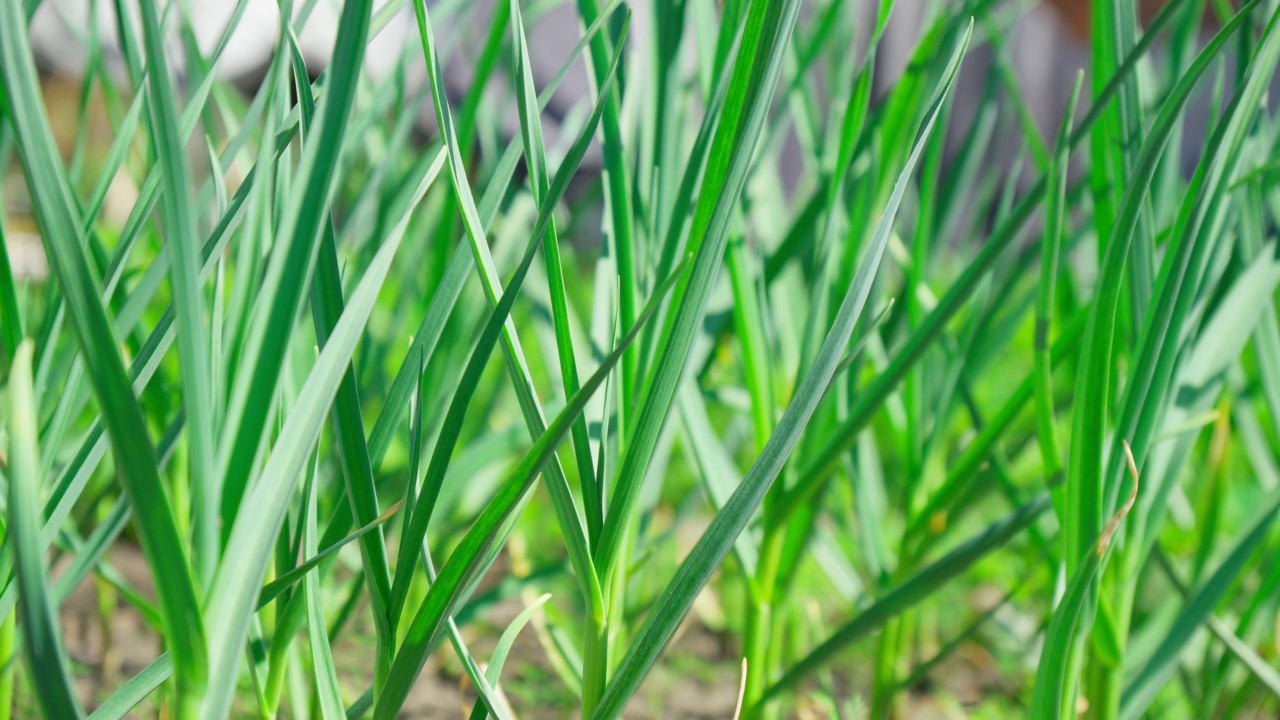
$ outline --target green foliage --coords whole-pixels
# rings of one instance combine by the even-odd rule
[[[950,657],[979,646],[1002,675],[972,712],[1104,718],[1219,716],[1280,711],[1271,622],[1280,606],[1275,520],[1280,511],[1280,363],[1277,120],[1266,96],[1280,58],[1280,10],[1256,0],[1205,23],[1203,1],[1172,0],[1144,25],[1134,2],[1094,0],[1088,92],[1078,79],[1060,124],[1042,140],[1008,52],[1025,4],[992,0],[927,3],[905,70],[877,89],[897,4],[832,0],[653,0],[649,7],[578,0],[579,41],[544,85],[537,23],[559,3],[500,2],[489,16],[464,3],[412,1],[417,36],[380,78],[364,58],[408,2],[345,1],[329,65],[314,81],[298,43],[315,3],[283,2],[277,49],[258,88],[244,95],[215,72],[249,4],[241,0],[207,56],[181,3],[91,2],[114,25],[122,68],[108,64],[99,22],[86,27],[87,66],[71,113],[43,93],[26,28],[39,2],[0,0],[0,165],[31,202],[0,207],[0,482],[4,499],[0,569],[0,720],[21,713],[115,719],[156,708],[168,717],[399,717],[431,669],[469,682],[472,718],[518,718],[531,698],[565,704],[595,720],[674,703],[682,684],[736,683],[742,662],[741,716],[911,716],[911,699],[929,689],[944,703]],[[162,654],[123,683],[86,696],[58,612],[92,578],[103,614],[130,613],[161,640]],[[549,128],[545,107],[575,63],[588,67],[591,89]],[[13,251],[28,226],[38,234],[51,277],[23,277]],[[681,628],[723,636],[718,655],[684,658]],[[471,31],[480,36],[466,89],[445,81]],[[156,587],[149,595],[116,566],[135,543]],[[1203,143],[1184,137],[1187,116],[1212,95]],[[438,138],[414,134],[429,93]],[[132,204],[115,207],[114,183],[136,187]],[[970,56],[983,47],[996,58],[985,76]],[[1012,165],[994,162],[996,146],[1018,144]],[[182,72],[163,48],[182,42]]]

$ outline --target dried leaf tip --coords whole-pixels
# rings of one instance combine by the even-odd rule
[[[733,720],[739,720],[742,715],[743,705],[747,678],[748,662],[744,655],[741,666],[742,670],[740,677],[740,683],[737,701],[735,711],[733,715]]]
[[[1121,439],[1122,444],[1126,457],[1127,466],[1133,482],[1131,492],[1125,503],[1109,521],[1099,539],[1097,550],[1098,557],[1102,558],[1105,554],[1115,533],[1126,515],[1130,512],[1136,500],[1139,486],[1139,477],[1132,451],[1127,441]]]

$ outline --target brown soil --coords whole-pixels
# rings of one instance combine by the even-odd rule
[[[83,706],[89,711],[160,654],[160,640],[139,612],[122,599],[117,599],[104,628],[95,580],[84,582],[64,604],[61,614],[64,637]],[[699,625],[686,628],[667,654],[676,660],[658,666],[624,713],[627,718],[732,718],[738,687],[737,669],[729,654],[733,652],[721,638]],[[573,697],[563,688],[531,624],[519,637],[504,668],[501,690],[520,719],[577,717]],[[425,666],[400,717],[414,719],[467,717],[476,696],[447,643]],[[360,608],[332,650],[346,701],[353,701],[371,681],[372,630],[366,608]],[[464,630],[464,639],[475,657],[487,659],[499,634],[524,606],[516,599],[496,607],[487,617]],[[136,589],[151,597],[152,580],[139,549],[122,544],[111,551],[111,563]],[[135,710],[133,718],[166,718],[155,694]],[[244,706],[233,713],[236,718],[258,717],[252,706]],[[241,696],[252,696],[246,687]],[[280,718],[289,717],[286,707]]]

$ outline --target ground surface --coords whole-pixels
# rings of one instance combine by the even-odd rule
[[[63,632],[83,704],[88,710],[159,656],[159,640],[139,612],[122,600],[117,600],[107,628],[103,627],[95,581],[84,582],[62,607]],[[731,718],[736,701],[737,683],[728,649],[718,636],[698,626],[682,634],[671,652],[677,660],[656,671],[628,708],[626,718]],[[521,719],[564,718],[575,700],[565,692],[531,626],[517,639],[503,673],[502,689]],[[434,655],[423,671],[401,716],[414,719],[467,717],[475,696],[449,650]],[[335,661],[347,700],[354,699],[372,678],[369,657],[373,635],[362,607],[357,620],[334,647]],[[475,656],[487,658],[502,628],[522,609],[518,600],[498,606],[484,621],[463,632]],[[111,564],[141,591],[150,595],[152,583],[141,553],[135,546],[118,544],[112,551]],[[140,718],[164,717],[154,702],[141,705],[133,716]],[[237,718],[257,717],[251,707],[239,709]]]
[[[687,626],[629,705],[625,717],[631,720],[669,718],[673,720],[732,719],[738,690],[736,648],[700,624]],[[118,598],[107,629],[102,624],[95,580],[84,582],[62,608],[63,631],[83,704],[88,710],[152,661],[161,652],[157,636],[137,610]],[[557,719],[576,716],[575,699],[564,689],[531,625],[519,637],[504,669],[501,690],[521,720]],[[999,692],[999,673],[987,653],[974,646],[959,651],[912,694],[904,713],[911,718],[961,718],[967,715],[959,708],[980,706],[985,693]],[[466,718],[476,697],[447,646],[430,659],[400,717],[408,719]],[[371,682],[372,627],[364,607],[333,649],[346,700],[353,700]],[[487,659],[500,632],[524,606],[514,599],[498,606],[463,632],[474,656]],[[138,547],[119,543],[112,550],[111,564],[140,591],[150,595],[152,582]],[[140,706],[132,716],[145,719],[166,717],[153,700]],[[818,706],[801,702],[796,716],[807,720],[828,717]],[[258,718],[251,706],[238,707],[236,718]],[[980,711],[972,717],[989,717]]]

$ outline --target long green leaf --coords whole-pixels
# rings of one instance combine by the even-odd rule
[[[303,385],[260,474],[259,481],[236,516],[208,602],[206,620],[213,641],[210,651],[211,679],[204,715],[209,720],[219,720],[227,716],[239,671],[240,658],[258,595],[245,589],[259,587],[270,559],[273,542],[284,518],[294,485],[310,450],[318,438],[327,410],[331,405],[394,258],[407,226],[408,216],[391,231],[351,296],[344,312]],[[430,187],[443,163],[443,153],[419,184],[414,196],[420,199]]]
[[[331,66],[335,72],[327,78],[326,92],[318,107],[318,122],[306,147],[297,174],[305,180],[291,194],[257,299],[262,311],[256,315],[245,343],[243,371],[237,374],[224,426],[225,435],[220,450],[220,467],[224,476],[221,510],[225,534],[239,517],[236,512],[247,489],[253,460],[257,455],[283,367],[283,359],[304,293],[311,279],[333,189],[363,61],[372,4],[371,0],[357,0],[344,4]]]
[[[510,0],[517,92],[523,146],[535,200],[541,206],[548,194],[548,174],[542,129],[537,108],[531,64],[518,0]],[[565,397],[570,397],[576,393],[580,385],[569,318],[568,303],[555,223],[551,220],[542,241],[557,353]],[[593,467],[585,417],[580,419],[572,429],[572,442],[583,500],[589,540],[598,537],[603,520],[603,507]],[[614,74],[602,79],[597,108],[612,101]],[[594,134],[595,124],[602,113],[596,112],[587,125],[587,135]]]
[[[484,236],[483,225],[470,188],[446,98],[446,91],[430,17],[423,0],[415,0],[414,5],[422,48],[428,69],[428,77],[433,89],[433,103],[449,156],[451,184],[463,210],[463,220],[485,293],[490,303],[496,307],[500,299],[501,290],[492,256]],[[590,553],[585,531],[558,457],[553,452],[549,458],[548,473],[548,489],[580,588],[593,613],[599,617],[603,611],[599,577],[590,561]],[[534,438],[544,435],[547,425],[514,324],[509,318],[501,327],[504,356],[526,426]],[[622,53],[620,44],[612,66],[615,72]],[[557,180],[568,181],[567,173],[557,173]],[[626,29],[628,20],[624,20],[622,31]],[[575,147],[586,141],[581,138]]]
[[[40,523],[37,502],[39,483],[39,453],[37,444],[36,407],[32,378],[33,344],[27,341],[19,345],[15,353],[9,388],[9,487],[7,513],[9,525],[5,540],[15,558],[24,653],[36,695],[44,715],[51,720],[82,717],[64,654],[56,611],[49,593],[48,576],[39,539]]]
[[[829,471],[837,465],[846,450],[855,442],[859,430],[866,426],[906,373],[930,346],[1016,237],[1024,224],[1029,221],[1047,189],[1046,178],[1041,178],[993,231],[989,239],[961,275],[897,352],[889,366],[874,378],[855,400],[846,419],[831,433],[830,439],[801,471],[797,481],[784,500],[786,506],[794,510],[823,483]],[[1077,123],[1069,144],[1074,149],[1083,141],[1107,104],[1116,94],[1124,78],[1135,70],[1140,60],[1155,43],[1160,33],[1183,8],[1182,0],[1175,0],[1166,5],[1148,26],[1143,36],[1102,91],[1096,95],[1094,104],[1084,118]]]
[[[1075,715],[1075,678],[1070,676],[1072,666],[1070,659],[1072,648],[1084,629],[1081,620],[1087,617],[1091,601],[1089,590],[1099,572],[1105,565],[1113,548],[1112,540],[1124,518],[1132,508],[1138,496],[1138,477],[1132,454],[1127,454],[1133,481],[1130,498],[1104,529],[1072,576],[1047,628],[1045,640],[1037,670],[1032,703],[1032,716],[1039,718],[1057,718]]]
[[[741,484],[699,540],[659,600],[618,669],[593,717],[599,719],[616,717],[664,649],[694,601],[759,506],[788,459],[838,367],[864,307],[880,265],[900,202],[965,54],[972,29],[971,24],[952,51],[948,66],[935,92],[931,110],[904,165],[864,257],[836,315],[833,325],[781,420]]]
[[[173,672],[172,660],[169,653],[164,653],[118,689],[89,716],[89,720],[119,720],[129,716],[132,710],[171,676]]]
[[[377,527],[381,526],[397,514],[402,508],[401,502],[397,502],[386,509],[380,516],[370,523],[356,530],[334,543],[312,554],[305,560],[287,572],[281,574],[262,588],[258,600],[258,606],[262,607],[280,596],[324,561],[332,557],[347,544],[367,534]]]
[[[375,720],[389,720],[396,717],[407,697],[415,679],[425,664],[435,637],[489,554],[497,537],[516,509],[522,507],[539,474],[547,465],[559,444],[596,390],[602,385],[642,326],[654,313],[659,302],[675,283],[682,266],[658,287],[633,329],[607,357],[539,438],[491,499],[446,562],[411,621],[386,683],[376,703],[374,714]]]
[[[884,625],[887,621],[928,597],[940,586],[1005,544],[1029,525],[1050,506],[1048,493],[1043,493],[963,543],[886,594],[839,629],[802,659],[792,664],[785,675],[767,689],[761,699],[761,704],[783,691],[794,686],[834,658],[839,651]]]
[[[372,461],[375,467],[380,465],[406,409],[421,366],[431,358],[471,269],[472,257],[465,246],[455,249],[448,262],[447,268],[429,304],[404,361],[393,382],[370,435],[369,445]],[[504,152],[477,206],[477,211],[487,232],[498,213],[500,202],[506,194],[520,157],[521,141],[514,138]],[[591,38],[601,30],[608,15],[621,0],[612,0],[602,17],[585,30],[582,37],[556,75],[538,96],[539,109],[545,108],[552,96]]]
[[[1180,657],[1192,635],[1206,621],[1222,599],[1235,586],[1247,563],[1266,539],[1272,524],[1280,512],[1280,493],[1273,492],[1263,503],[1246,530],[1229,554],[1182,608],[1172,626],[1126,686],[1121,702],[1120,717],[1129,720],[1140,717],[1177,668]]]
[[[600,577],[612,577],[624,533],[631,522],[641,483],[651,462],[691,346],[721,264],[728,235],[730,217],[737,206],[772,97],[798,11],[799,2],[767,3],[757,0],[751,6],[724,109],[711,146],[711,155],[695,210],[688,246],[694,257],[688,277],[681,279],[674,300],[678,304],[660,339],[662,350],[651,374],[642,385],[643,399],[613,486],[607,488],[608,505],[601,537],[593,556]]]
[[[166,643],[173,654],[180,693],[188,702],[198,698],[207,670],[204,633],[192,575],[160,477],[143,416],[129,382],[108,315],[98,295],[99,282],[77,240],[79,224],[69,187],[64,183],[59,154],[53,140],[36,77],[20,0],[0,1],[0,68],[3,72],[9,112],[21,149],[20,156],[47,254],[56,273],[68,307],[116,459],[119,476],[134,503],[134,514],[147,563],[156,575],[167,579],[156,588],[165,622]]]
[[[446,415],[441,433],[428,466],[422,494],[418,496],[402,541],[392,593],[392,618],[398,618],[406,596],[411,572],[415,564],[416,549],[422,542],[471,402],[488,359],[502,332],[508,327],[509,315],[539,243],[545,252],[549,234],[555,229],[552,220],[554,211],[581,163],[601,116],[602,104],[597,102],[595,110],[581,131],[549,187],[544,189],[539,200],[538,218],[523,259],[490,315],[482,335],[473,352]],[[594,577],[584,543],[572,556],[580,558],[574,568],[585,578]],[[613,78],[611,74],[606,80],[606,89]],[[519,28],[518,9],[514,15]]]
[[[303,581],[306,600],[308,637],[312,658],[316,692],[319,697],[321,716],[326,720],[341,720],[345,715],[340,693],[337,676],[326,630],[320,587],[320,580],[317,573],[307,573]],[[315,477],[318,454],[309,469],[304,495],[307,505],[303,545],[304,551],[308,556],[316,555],[318,538]]]
[[[1111,397],[1113,348],[1117,309],[1130,247],[1143,203],[1165,145],[1184,106],[1201,77],[1256,4],[1252,3],[1242,9],[1205,47],[1168,95],[1144,140],[1142,149],[1119,210],[1103,264],[1082,350],[1082,366],[1078,373],[1072,439],[1066,489],[1066,501],[1069,508],[1064,524],[1068,573],[1074,575],[1077,561],[1086,557],[1092,544],[1101,533],[1104,511],[1103,445],[1108,403]]]
[[[521,631],[551,596],[545,593],[527,607],[509,624],[500,637],[485,671],[486,680],[491,687],[497,688],[502,669],[513,644]],[[482,704],[477,704],[470,716],[471,720],[485,720],[488,716],[486,709]]]
[[[358,523],[367,526],[379,515],[374,476],[364,429],[355,368],[353,363],[347,370],[339,386],[332,413],[348,500]],[[394,648],[393,613],[389,607],[391,590],[385,544],[379,527],[360,537],[360,547],[365,577],[373,609],[377,647],[376,676],[381,677],[385,672]],[[344,310],[344,303],[333,222],[323,222],[311,292],[311,309],[318,342],[323,348]],[[311,134],[314,109],[300,86],[299,92],[304,144],[316,139]],[[290,27],[289,45],[294,62],[295,81],[301,86],[306,82],[305,65]],[[337,713],[339,704],[329,698],[328,714]],[[310,628],[310,601],[308,611]]]
[[[1169,393],[1193,305],[1200,293],[1187,290],[1200,284],[1220,238],[1228,210],[1227,185],[1239,163],[1244,141],[1280,58],[1280,12],[1272,14],[1256,56],[1249,63],[1245,83],[1235,95],[1205,147],[1205,153],[1192,178],[1174,223],[1172,252],[1168,252],[1159,279],[1158,294],[1143,329],[1142,342],[1131,377],[1125,387],[1125,396],[1118,422],[1118,432],[1132,434],[1136,457],[1143,458],[1160,420],[1159,413],[1147,412],[1146,407],[1159,406]],[[1119,456],[1113,444],[1107,468],[1108,504],[1118,495]]]
[[[1052,392],[1052,366],[1049,339],[1053,314],[1054,297],[1064,223],[1066,187],[1068,178],[1071,128],[1083,79],[1082,71],[1077,77],[1062,123],[1049,166],[1049,185],[1046,202],[1046,225],[1041,243],[1041,271],[1037,297],[1034,341],[1036,354],[1034,362],[1035,392],[1039,440],[1046,478],[1052,485],[1062,471]]]
[[[194,203],[190,170],[180,138],[175,99],[171,83],[156,5],[148,0],[141,0],[140,6],[148,64],[149,98],[152,143],[164,183],[161,199],[166,233],[165,247],[170,257],[170,284],[177,316],[178,351],[183,387],[183,401],[188,411],[187,429],[189,450],[188,481],[192,489],[191,505],[195,516],[195,564],[201,583],[208,583],[217,565],[218,537],[217,507],[220,495],[220,479],[216,477],[209,337],[205,319],[203,286],[199,281],[201,260],[193,207]]]

